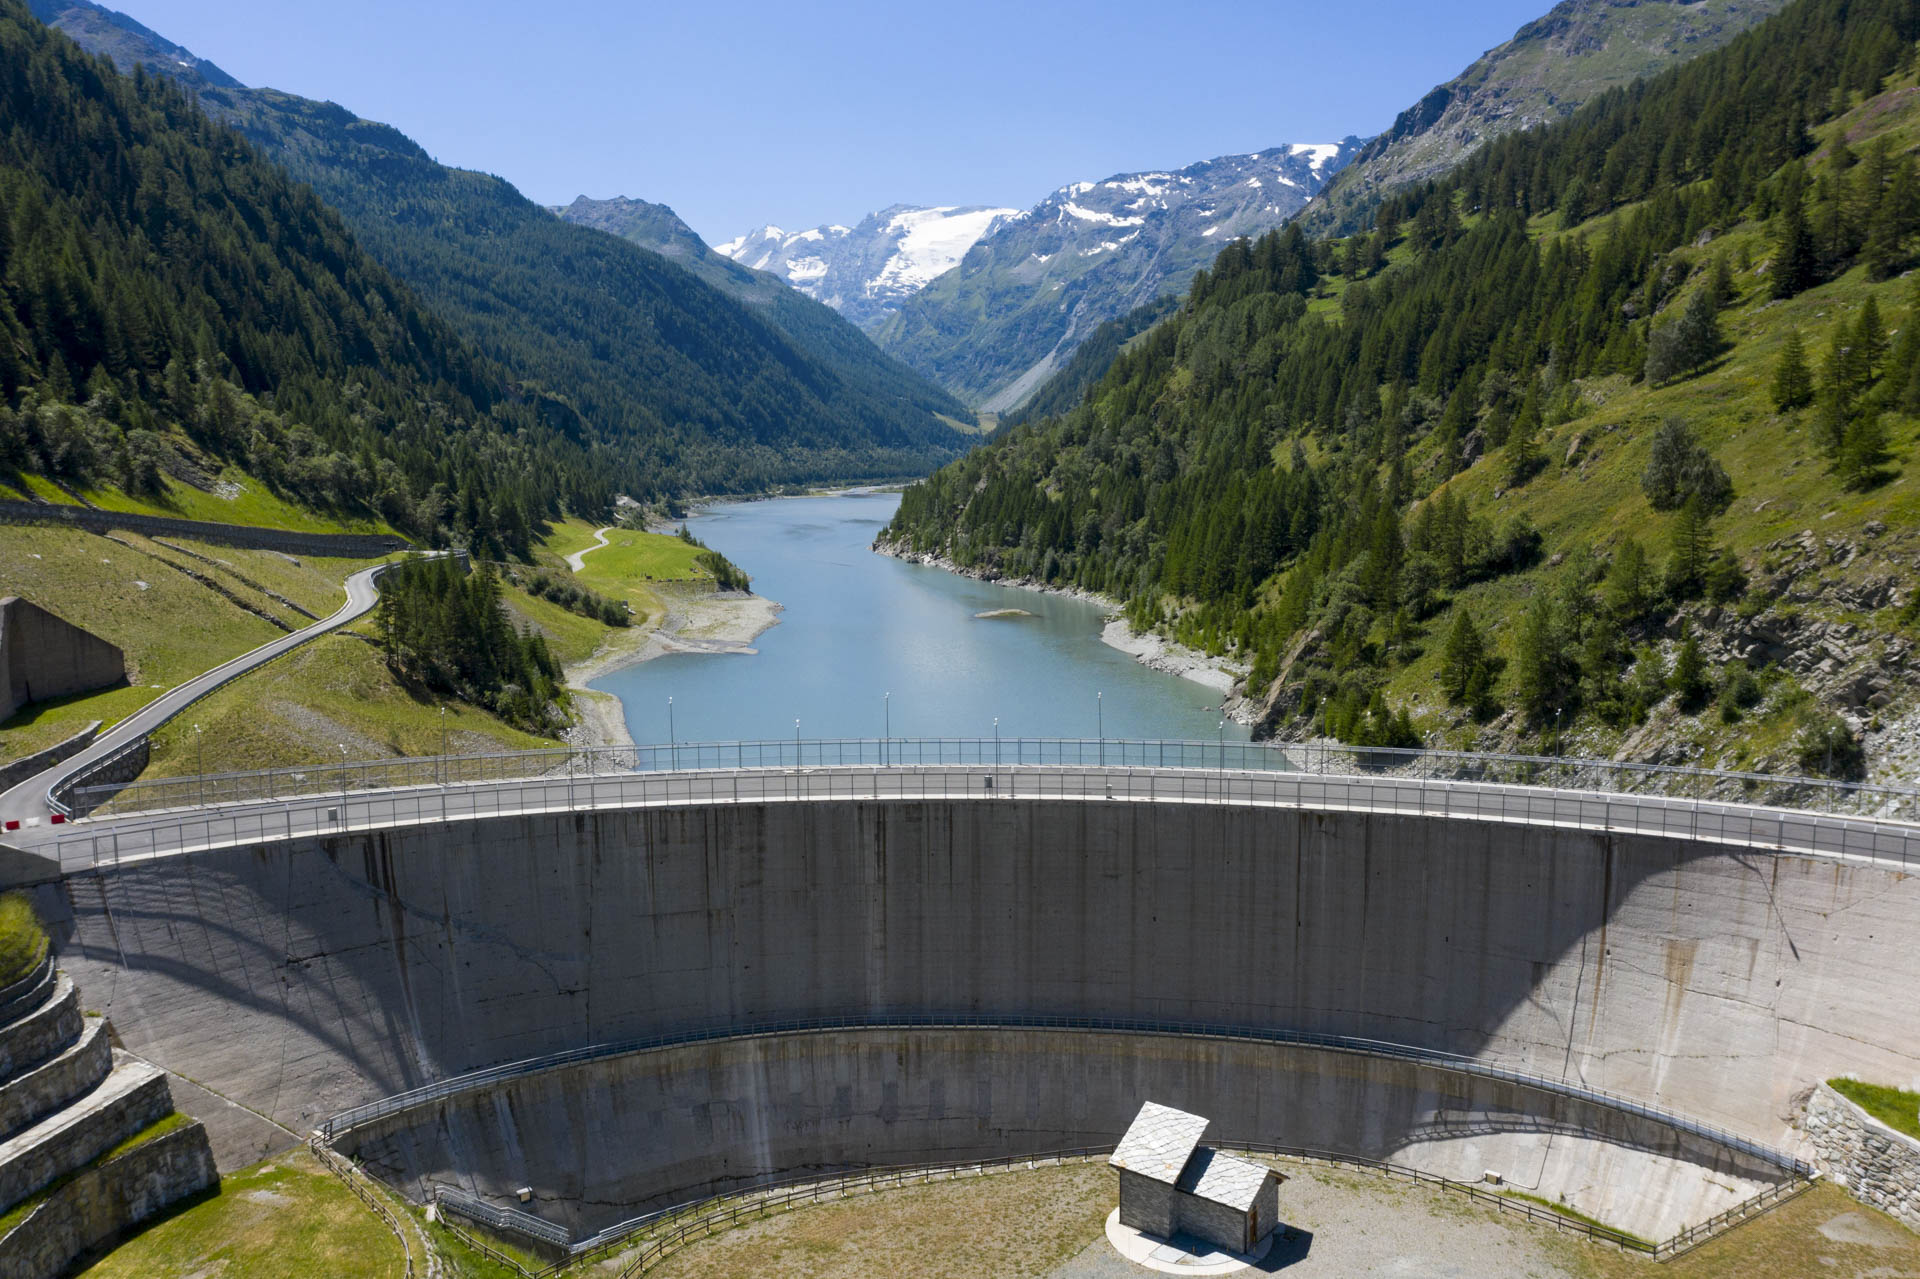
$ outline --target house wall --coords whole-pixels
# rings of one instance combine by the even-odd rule
[[[1228,1206],[1210,1201],[1191,1194],[1175,1191],[1176,1229],[1198,1237],[1226,1251],[1238,1253],[1246,1248],[1246,1215]]]
[[[1119,1221],[1123,1225],[1164,1238],[1174,1233],[1174,1204],[1177,1193],[1173,1186],[1124,1169],[1119,1171]]]

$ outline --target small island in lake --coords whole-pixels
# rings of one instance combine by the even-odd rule
[[[984,619],[988,620],[999,619],[1024,618],[1034,616],[1030,611],[1018,608],[1004,608],[979,612],[973,615],[977,619]]]

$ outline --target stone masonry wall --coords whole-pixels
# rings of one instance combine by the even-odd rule
[[[1914,1230],[1920,1230],[1920,1141],[1895,1131],[1823,1083],[1815,1088],[1807,1103],[1803,1120],[1806,1132],[1829,1175],[1864,1203],[1888,1213]]]
[[[4,791],[77,754],[92,744],[101,726],[101,721],[95,720],[71,737],[43,750],[0,767],[0,791]]]
[[[165,1207],[219,1183],[205,1129],[196,1122],[163,1135],[84,1173],[57,1189],[0,1242],[0,1273],[24,1279],[52,1279],[66,1273],[73,1259],[109,1243]]]
[[[0,523],[31,523],[60,524],[100,532],[116,529],[147,535],[168,534],[221,545],[278,551],[288,554],[370,558],[410,547],[404,539],[391,535],[309,533],[107,511],[85,507],[18,501],[0,501]]]

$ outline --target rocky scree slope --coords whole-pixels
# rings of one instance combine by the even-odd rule
[[[1337,143],[1288,145],[1252,154],[1216,158],[1173,171],[1131,173],[1062,187],[1029,210],[1006,218],[969,250],[959,265],[908,299],[873,333],[882,347],[973,405],[994,412],[1019,407],[1103,322],[1120,317],[1166,292],[1184,293],[1194,272],[1207,264],[1227,241],[1272,229],[1294,216],[1359,149],[1358,138]]]
[[[1366,145],[1303,217],[1305,227],[1318,234],[1343,234],[1362,228],[1374,203],[1397,188],[1444,174],[1491,138],[1562,119],[1602,92],[1711,50],[1784,7],[1787,0],[1563,0],[1546,15],[1520,28],[1511,39],[1486,53],[1454,79],[1433,89]]]

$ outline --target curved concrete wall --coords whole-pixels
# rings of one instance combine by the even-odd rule
[[[1920,980],[1920,881],[1880,867],[1712,848],[1683,841],[1450,819],[1169,804],[1043,800],[846,801],[671,808],[507,818],[192,854],[65,880],[41,898],[64,932],[61,962],[104,1005],[129,1047],[297,1130],[343,1107],[476,1067],[602,1042],[792,1016],[909,1013],[1056,1014],[1247,1024],[1366,1036],[1458,1052],[1631,1095],[1784,1145],[1792,1095],[1841,1070],[1904,1084],[1920,1078],[1920,1005],[1888,996]]]
[[[1567,1096],[1413,1062],[1309,1047],[1186,1037],[1081,1031],[919,1028],[816,1032],[748,1037],[661,1049],[535,1074],[419,1107],[354,1130],[339,1143],[380,1175],[425,1200],[436,1184],[453,1184],[511,1206],[517,1188],[532,1187],[531,1211],[587,1234],[637,1213],[778,1176],[823,1174],[858,1167],[1112,1146],[1147,1097],[1210,1117],[1209,1141],[1283,1144],[1400,1162],[1463,1181],[1497,1170],[1513,1188],[1575,1204],[1617,1227],[1659,1240],[1787,1178],[1780,1169],[1661,1124]]]

